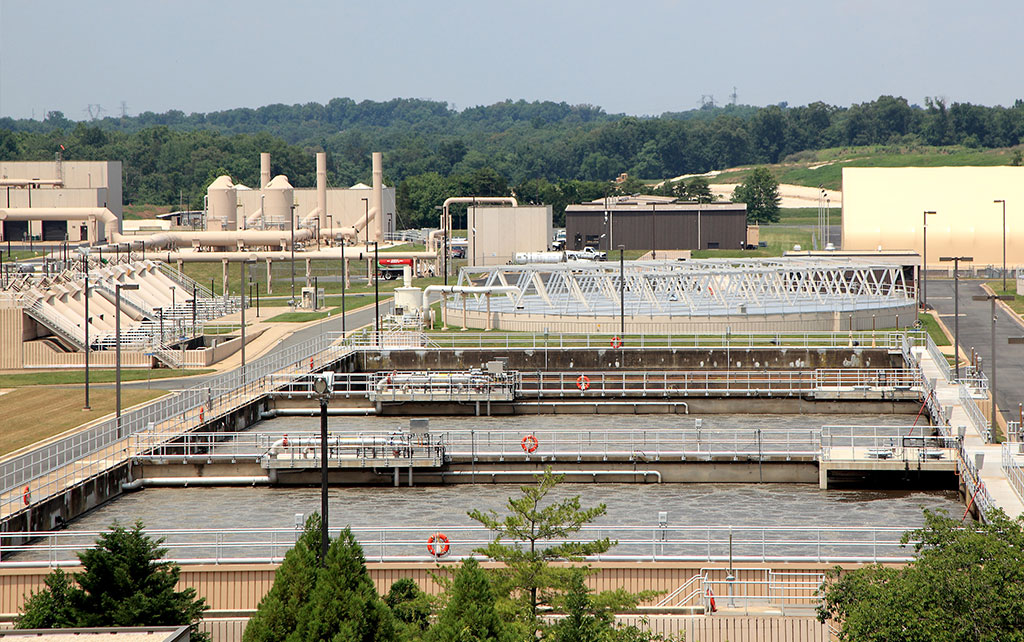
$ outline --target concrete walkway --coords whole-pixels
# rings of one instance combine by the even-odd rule
[[[946,381],[939,367],[925,348],[914,348],[915,355],[918,359],[925,378],[935,381],[935,397],[944,410],[949,409],[949,431],[955,437],[964,426],[964,451],[969,461],[974,462],[978,454],[982,454],[984,458],[983,464],[980,468],[980,477],[994,503],[1013,519],[1024,513],[1024,502],[1011,485],[1008,476],[1002,466],[1002,446],[998,444],[990,444],[986,442],[985,436],[978,431],[960,400],[960,385]],[[970,473],[963,471],[965,475]]]

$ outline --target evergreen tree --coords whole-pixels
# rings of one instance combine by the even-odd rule
[[[745,182],[734,189],[733,201],[747,203],[747,221],[753,223],[770,223],[779,221],[780,196],[778,190],[778,183],[767,168],[759,167],[754,169]]]
[[[584,525],[605,514],[606,506],[602,504],[591,508],[581,508],[578,495],[556,502],[550,501],[547,496],[565,476],[554,475],[548,468],[538,479],[535,485],[521,487],[522,497],[508,499],[508,515],[500,516],[495,512],[470,511],[469,516],[496,533],[495,539],[487,545],[474,551],[504,564],[504,568],[497,570],[496,588],[501,596],[510,598],[517,618],[534,632],[541,626],[537,616],[539,606],[548,605],[565,587],[574,570],[570,567],[552,566],[552,561],[582,561],[586,556],[604,553],[614,544],[608,538],[585,542],[567,540],[571,535],[578,532]]]
[[[379,595],[365,565],[362,549],[347,527],[329,546],[325,567],[318,570],[315,584],[306,603],[299,612],[296,628],[286,639],[290,642],[322,641],[351,642],[382,642],[397,639],[396,628],[392,614]]]
[[[426,638],[429,642],[507,642],[513,639],[512,630],[501,621],[495,605],[496,598],[490,580],[475,558],[470,557],[464,560],[456,572],[447,605],[440,615],[435,625],[431,627]]]
[[[269,591],[260,602],[256,612],[247,624],[243,637],[243,642],[272,642],[285,640],[288,635],[296,629],[300,610],[308,603],[310,594],[316,583],[321,539],[319,513],[314,513],[306,520],[305,529],[293,548],[289,550],[275,575],[275,580]]]
[[[176,564],[158,561],[167,554],[167,549],[161,547],[163,539],[155,540],[144,534],[142,522],[136,522],[132,529],[127,529],[115,523],[110,531],[100,536],[95,547],[78,554],[83,570],[73,578],[78,587],[72,586],[69,577],[60,570],[54,571],[46,582],[46,589],[30,597],[17,621],[20,628],[43,626],[72,627],[190,625],[193,639],[206,640],[207,636],[198,632],[198,622],[207,607],[203,599],[197,599],[195,589],[175,590],[181,570]]]
[[[423,592],[413,580],[408,578],[401,578],[393,583],[386,597],[385,602],[400,625],[404,638],[414,637],[428,628],[431,611],[429,596]]]

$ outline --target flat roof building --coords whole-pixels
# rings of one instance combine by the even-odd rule
[[[589,245],[605,251],[616,250],[620,244],[629,250],[740,249],[746,245],[746,204],[727,202],[704,203],[688,202],[676,202],[672,197],[650,196],[632,196],[603,199],[567,206],[565,211],[566,229],[566,249],[578,250]]]

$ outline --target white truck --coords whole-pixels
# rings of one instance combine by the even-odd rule
[[[592,260],[603,261],[607,259],[607,253],[588,246],[581,250],[577,251],[569,250],[565,251],[566,260]]]

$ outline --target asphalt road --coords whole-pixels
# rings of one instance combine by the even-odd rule
[[[996,309],[996,333],[997,403],[1004,418],[1015,420],[1019,418],[1018,405],[1024,401],[1024,345],[1007,343],[1007,338],[1024,336],[1024,328],[997,304]],[[986,294],[978,281],[961,280],[959,284],[959,337],[961,349],[968,356],[972,347],[982,356],[982,369],[991,379],[992,369],[992,328],[991,301],[973,301],[972,296]],[[949,280],[928,279],[928,302],[938,313],[950,331],[954,331],[954,282]]]

